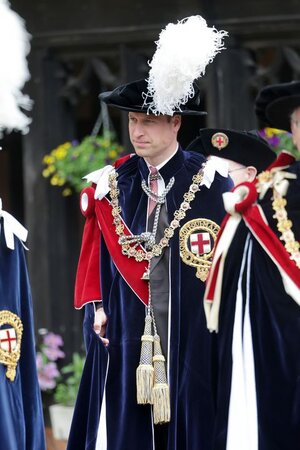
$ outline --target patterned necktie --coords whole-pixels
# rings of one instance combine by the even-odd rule
[[[152,192],[157,195],[158,193],[158,170],[155,168],[157,167],[149,166],[150,174],[150,179],[149,186]],[[157,204],[158,203],[150,198],[149,198],[148,214],[148,218]]]

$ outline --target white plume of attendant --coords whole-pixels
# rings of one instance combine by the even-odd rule
[[[31,109],[32,102],[28,96],[23,94],[21,91],[25,83],[30,77],[26,57],[30,50],[30,46],[29,41],[30,37],[25,28],[24,20],[15,12],[11,10],[7,0],[0,0],[0,58],[1,62],[0,79],[0,137],[3,130],[7,129],[8,131],[19,130],[24,133],[28,132],[28,126],[31,121],[19,108],[23,108],[27,110]]]
[[[159,39],[156,43],[157,49],[149,65],[151,68],[149,72],[148,83],[148,91],[145,95],[145,104],[149,106],[149,112],[156,114],[165,114],[173,116],[174,110],[180,110],[180,106],[186,104],[188,100],[194,96],[194,91],[193,82],[204,74],[207,66],[220,51],[224,49],[223,38],[229,34],[225,30],[219,31],[212,27],[208,27],[205,19],[198,15],[179,20],[177,24],[170,23],[160,33]],[[153,101],[147,103],[148,96],[152,97]]]

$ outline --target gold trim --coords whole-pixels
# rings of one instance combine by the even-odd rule
[[[21,349],[21,344],[23,329],[23,325],[19,317],[15,314],[6,310],[2,310],[4,311],[0,311],[0,326],[5,325],[9,325],[15,329],[17,341],[15,348],[11,352],[4,350],[0,348],[0,363],[4,364],[7,368],[6,372],[6,376],[9,380],[14,381],[16,374],[16,367],[20,357]]]
[[[187,210],[191,209],[190,204],[195,198],[196,193],[201,191],[201,184],[203,179],[205,163],[202,167],[192,178],[192,183],[189,188],[189,191],[184,194],[182,203],[180,205],[179,209],[174,212],[174,217],[169,226],[165,228],[163,236],[158,243],[153,245],[150,251],[136,250],[136,244],[123,243],[121,239],[125,237],[124,228],[121,217],[121,208],[119,205],[119,192],[117,178],[119,173],[113,173],[109,175],[109,183],[111,202],[113,206],[112,210],[113,222],[116,233],[119,237],[119,243],[122,248],[122,254],[127,256],[129,258],[134,257],[137,262],[150,261],[153,257],[157,257],[161,255],[165,247],[169,246],[169,241],[174,235],[176,229],[180,227],[180,221],[185,218]],[[145,272],[145,279],[145,280],[147,275]]]
[[[188,242],[190,235],[196,231],[205,231],[209,233],[215,243],[217,234],[220,228],[216,223],[208,219],[198,218],[199,219],[194,219],[184,224],[180,230],[179,242],[180,246],[180,255],[184,263],[190,266],[197,268],[196,275],[197,278],[204,282],[207,279],[208,273],[212,263],[212,258],[214,250],[214,244],[211,251],[212,252],[198,256],[191,252],[188,246]]]
[[[280,185],[277,180],[283,181],[294,176],[289,173],[275,168],[270,171],[265,171],[258,175],[258,181],[257,188],[258,192],[262,191],[265,185],[273,190],[272,207],[275,213],[272,217],[277,220],[277,228],[281,235],[279,239],[284,242],[284,246],[286,250],[290,255],[290,259],[294,261],[297,267],[300,268],[300,243],[295,238],[295,236],[292,230],[293,224],[289,218],[286,209],[287,201],[281,193],[278,184]]]
[[[275,212],[274,217],[277,221],[277,230],[281,233],[280,240],[284,242],[284,246],[287,251],[290,255],[290,259],[295,261],[297,267],[300,268],[300,244],[295,238],[292,228],[293,224],[291,220],[289,220],[285,207],[287,204],[287,202],[274,188],[273,193],[273,198],[272,207]]]

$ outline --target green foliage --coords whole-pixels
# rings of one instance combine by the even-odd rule
[[[73,191],[80,192],[86,186],[86,182],[81,178],[94,170],[99,169],[108,164],[112,164],[116,159],[122,155],[123,151],[123,147],[118,144],[113,133],[106,131],[102,136],[87,136],[79,143],[76,141],[63,143],[44,156],[43,161],[45,167],[42,173],[45,178],[49,178],[51,185],[64,187],[63,192],[64,196],[70,195]]]
[[[85,360],[86,359],[79,354],[74,352],[71,363],[63,367],[60,371],[61,375],[57,383],[57,386],[54,395],[54,399],[56,403],[62,404],[68,406],[74,405],[76,400],[77,395],[80,382]]]

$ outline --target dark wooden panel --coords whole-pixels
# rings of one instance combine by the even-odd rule
[[[33,77],[30,87],[30,93],[35,102],[33,113],[33,122],[29,133],[24,140],[25,217],[26,225],[29,231],[29,244],[28,263],[32,289],[36,328],[42,327],[63,334],[68,353],[81,347],[82,340],[81,325],[81,314],[73,309],[73,297],[74,281],[80,244],[82,226],[77,197],[64,198],[59,190],[50,186],[49,181],[42,178],[42,159],[44,154],[62,142],[74,137],[73,121],[67,106],[59,94],[62,85],[60,64],[45,52],[34,52],[31,59]]]
[[[13,5],[17,12],[23,16],[27,21],[29,30],[34,34],[42,32],[65,30],[97,29],[105,27],[135,26],[137,23],[141,26],[153,24],[164,24],[197,13],[198,9],[198,2],[195,0],[175,0],[171,2],[168,0],[152,0],[150,4],[142,0],[131,1],[127,0],[110,0],[109,4],[106,0],[88,0],[82,1],[76,0],[54,1],[42,0],[31,2],[27,0],[14,0]]]

